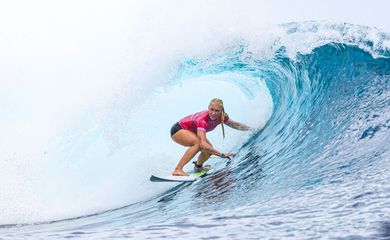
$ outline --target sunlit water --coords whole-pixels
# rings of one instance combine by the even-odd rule
[[[239,38],[200,56],[180,58],[179,64],[169,66],[169,81],[164,80],[143,97],[143,102],[127,109],[126,98],[120,95],[102,109],[98,107],[80,115],[81,122],[68,125],[38,154],[23,154],[16,151],[6,155],[3,175],[7,185],[2,187],[0,239],[76,238],[95,239],[110,238],[251,239],[358,239],[389,238],[390,234],[390,85],[389,34],[361,26],[315,22],[307,22],[272,26],[275,35],[263,46],[256,45],[258,38]],[[183,115],[205,108],[209,100],[216,95],[224,99],[226,108],[231,118],[255,126],[258,130],[254,133],[244,133],[227,130],[227,140],[223,141],[218,127],[209,137],[221,150],[238,152],[235,157],[229,161],[213,158],[209,161],[213,169],[211,173],[193,183],[177,184],[151,183],[147,180],[152,172],[170,172],[184,150],[169,140],[169,127]],[[32,167],[31,159],[39,159],[40,167]],[[150,140],[157,141],[151,148]],[[11,110],[3,112],[11,115]]]

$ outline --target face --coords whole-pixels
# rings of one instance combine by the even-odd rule
[[[211,103],[208,108],[208,113],[211,120],[215,120],[219,117],[221,116],[222,108],[222,106],[218,103]]]

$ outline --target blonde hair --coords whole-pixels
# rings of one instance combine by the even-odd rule
[[[213,103],[217,103],[222,107],[221,116],[221,123],[223,138],[225,138],[224,124],[225,116],[225,112],[223,104],[223,101],[222,100],[218,98],[215,98],[211,100],[209,105],[211,105]]]

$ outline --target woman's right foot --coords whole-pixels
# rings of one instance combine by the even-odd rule
[[[175,169],[175,171],[171,174],[174,176],[189,176],[189,174],[188,174],[181,169]]]

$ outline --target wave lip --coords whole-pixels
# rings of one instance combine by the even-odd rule
[[[111,169],[105,177],[85,179],[81,174],[69,186],[82,186],[78,190],[89,190],[98,182],[106,189],[122,189],[115,193],[115,198],[106,198],[87,212],[99,212],[117,205],[127,205],[128,196],[143,191],[144,196],[134,201],[139,203],[120,210],[68,221],[34,227],[52,233],[61,229],[68,233],[82,225],[90,225],[87,230],[93,232],[103,229],[118,230],[118,234],[137,234],[136,230],[117,228],[114,224],[135,226],[139,229],[151,228],[150,232],[162,235],[189,222],[196,228],[202,228],[198,221],[213,222],[213,218],[224,219],[232,226],[228,232],[222,225],[216,235],[238,234],[240,224],[246,221],[253,224],[271,218],[275,221],[252,231],[266,231],[272,224],[281,232],[291,231],[296,236],[302,236],[299,229],[303,225],[319,228],[330,236],[336,219],[342,219],[337,236],[345,236],[345,232],[356,230],[359,236],[365,236],[364,232],[373,233],[373,228],[389,210],[385,183],[389,181],[388,144],[390,95],[389,84],[390,69],[389,54],[389,35],[372,28],[325,22],[302,22],[274,26],[267,41],[257,42],[258,36],[236,39],[222,49],[217,49],[205,57],[185,58],[177,68],[170,81],[149,95],[148,101],[132,109],[131,113],[117,113],[117,108],[109,109],[106,113],[116,113],[115,118],[107,118],[86,128],[82,135],[75,134],[64,140],[76,139],[81,141],[58,141],[69,143],[57,149],[71,154],[66,156],[83,156],[82,163],[72,162],[64,166],[72,173],[83,173],[88,172],[87,176],[98,176],[103,170]],[[181,187],[154,198],[168,188],[148,185],[142,178],[155,169],[164,169],[173,164],[183,149],[175,149],[171,146],[162,144],[143,158],[142,154],[136,155],[133,162],[128,163],[129,153],[136,153],[140,143],[147,144],[151,134],[162,139],[167,138],[167,131],[155,128],[144,131],[145,127],[155,124],[149,116],[156,114],[160,117],[159,124],[168,126],[177,119],[182,112],[197,109],[205,104],[189,102],[178,107],[174,103],[180,94],[189,95],[193,89],[206,85],[221,89],[232,113],[237,112],[236,116],[246,116],[246,120],[263,128],[252,136],[229,133],[230,138],[221,145],[222,149],[237,150],[238,156],[231,162],[221,162],[214,158],[215,173],[188,187]],[[362,219],[370,219],[370,227],[359,226],[360,230],[345,224],[351,221],[358,224]],[[31,211],[25,212],[17,203],[15,208],[21,212],[15,219],[22,221],[32,215]],[[129,181],[126,168],[136,165],[144,172],[130,174],[133,178]],[[305,220],[308,216],[331,223],[319,226]],[[85,202],[78,206],[72,214],[80,217]],[[173,160],[150,162],[158,156]],[[50,194],[45,193],[48,198],[40,202],[42,206],[51,201]],[[141,186],[141,188],[123,191],[127,186]],[[291,229],[284,227],[287,222],[297,228]],[[164,116],[168,112],[176,112],[177,116]],[[10,201],[1,201],[5,210],[10,209],[5,206]],[[220,142],[218,132],[214,137],[216,143]],[[74,143],[86,143],[89,149],[84,152],[83,144]],[[58,169],[44,176],[54,176]],[[96,163],[96,168],[89,168],[90,163]],[[43,173],[50,168],[36,169]],[[32,191],[32,198],[41,198]],[[111,126],[121,123],[121,129]],[[143,187],[151,186],[146,194]],[[355,217],[354,212],[360,213],[361,218]],[[33,179],[36,172],[28,172]],[[171,104],[172,109],[161,108]],[[80,128],[71,128],[76,134]],[[169,222],[169,226],[162,226],[165,221]],[[31,228],[27,227],[22,231],[29,232]],[[381,201],[373,201],[375,195]],[[139,222],[132,219],[141,216]],[[92,189],[102,194],[97,187]],[[86,202],[95,200],[91,196]],[[106,179],[115,179],[111,183]],[[24,201],[20,206],[27,206]],[[184,216],[191,216],[186,221]],[[49,211],[47,216],[53,217]]]

